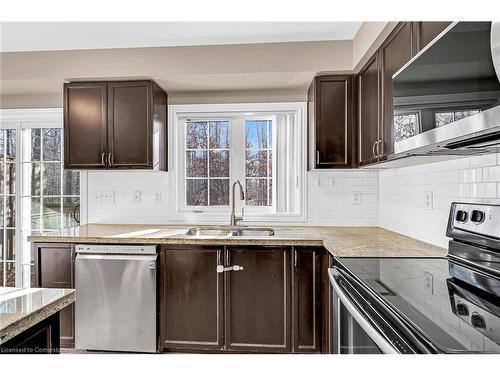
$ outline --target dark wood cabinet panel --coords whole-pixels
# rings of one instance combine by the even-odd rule
[[[380,106],[379,69],[379,54],[377,53],[368,62],[358,76],[358,133],[359,137],[358,146],[358,160],[360,165],[370,164],[378,161],[377,144],[379,140],[379,127],[380,115],[379,110]]]
[[[393,91],[393,85],[392,76],[410,60],[412,56],[412,41],[413,37],[412,26],[410,22],[404,22],[399,24],[380,48],[381,70],[381,77],[382,121],[380,124],[380,141],[378,146],[379,158],[384,159],[389,155],[394,153],[394,130]]]
[[[107,84],[104,82],[90,82],[82,83],[76,82],[64,84],[64,138],[65,144],[64,151],[65,155],[64,160],[65,168],[74,169],[102,169],[106,168],[105,155],[107,148],[107,108],[106,104],[107,98]]]
[[[353,93],[352,76],[319,76],[314,79],[308,94],[308,100],[310,104],[309,112],[315,111],[309,114],[309,136],[311,140],[309,154],[309,168],[352,168],[355,164],[355,128],[353,124],[353,107],[355,100]]]
[[[415,22],[417,33],[417,47],[418,51],[424,48],[437,36],[452,23],[449,21],[426,21],[424,22]]]
[[[33,244],[35,270],[34,279],[34,286],[46,288],[74,288],[74,249],[71,244]],[[61,346],[66,347],[73,347],[75,335],[74,314],[74,303],[60,311],[60,326]]]
[[[292,259],[293,260],[292,287],[293,294],[292,298],[293,322],[292,344],[293,352],[301,353],[317,353],[321,352],[322,312],[322,248],[308,248],[294,247]]]
[[[152,166],[152,118],[153,96],[152,83],[149,81],[134,81],[130,82],[109,82],[108,87],[108,148],[109,156],[108,163],[109,167],[118,168],[147,168]]]
[[[222,265],[223,247],[211,247],[188,246],[184,247],[162,247],[160,254],[160,278],[161,339],[163,347],[167,350],[221,350],[223,345],[223,273],[217,273],[216,268],[220,261]]]
[[[226,266],[238,265],[243,267],[242,271],[225,272],[225,348],[230,351],[238,351],[267,353],[278,352],[290,352],[290,263],[290,249],[285,247],[257,247],[227,247]]]

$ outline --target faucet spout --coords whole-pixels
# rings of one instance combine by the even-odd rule
[[[233,183],[232,188],[231,214],[230,219],[230,225],[232,226],[236,226],[238,220],[242,220],[244,218],[242,217],[237,217],[235,213],[235,190],[236,186],[238,186],[240,191],[240,200],[244,200],[245,196],[242,184],[239,180],[238,180]]]

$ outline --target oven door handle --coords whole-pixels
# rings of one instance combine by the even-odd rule
[[[329,277],[333,290],[337,297],[364,331],[374,342],[384,354],[397,354],[398,352],[386,338],[379,333],[379,332],[359,310],[351,301],[337,282],[338,274],[336,270],[331,267],[328,271]]]

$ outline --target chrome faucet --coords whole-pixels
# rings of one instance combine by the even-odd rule
[[[231,211],[230,222],[230,226],[236,226],[238,220],[242,220],[243,218],[243,212],[242,210],[242,215],[241,217],[237,217],[235,213],[235,189],[236,185],[238,185],[240,190],[240,200],[244,200],[246,198],[245,197],[242,185],[239,180],[238,180],[233,183],[232,188],[232,202]]]

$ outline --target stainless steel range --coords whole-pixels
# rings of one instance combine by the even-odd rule
[[[329,271],[333,291],[332,344],[335,353],[464,353],[469,352],[500,353],[500,206],[462,203],[452,203],[446,235],[451,238],[447,258],[358,258],[340,257]]]

